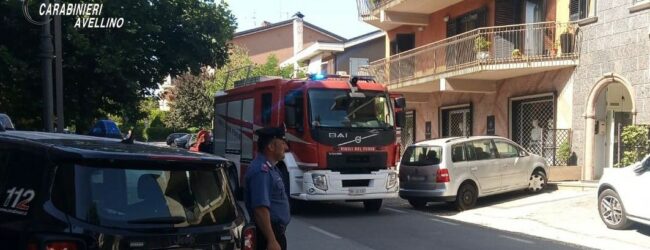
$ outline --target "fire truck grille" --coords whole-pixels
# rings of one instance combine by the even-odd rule
[[[327,157],[327,164],[328,168],[334,171],[338,171],[342,173],[369,173],[381,169],[385,169],[387,166],[387,153],[342,153],[340,154],[329,154]]]

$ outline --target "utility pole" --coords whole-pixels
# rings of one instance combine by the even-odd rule
[[[49,132],[53,132],[53,125],[52,121],[53,115],[53,97],[52,66],[53,52],[52,37],[50,31],[51,26],[49,21],[50,15],[46,15],[42,17],[45,23],[42,25],[41,38],[41,43],[40,47],[41,51],[40,55],[41,59],[42,73],[41,71],[43,90],[43,119],[44,131]],[[43,0],[43,4],[49,5],[49,0]]]
[[[54,23],[54,39],[55,61],[55,87],[56,99],[56,122],[57,126],[56,132],[63,133],[65,124],[64,121],[63,98],[63,87],[62,64],[62,46],[61,15],[55,15],[53,19]],[[62,0],[55,0],[55,3],[60,3]]]

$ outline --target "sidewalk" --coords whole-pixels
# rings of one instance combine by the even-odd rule
[[[598,214],[596,193],[597,189],[577,183],[557,183],[559,189],[536,195],[522,195],[509,200],[501,195],[493,198],[487,197],[482,203],[479,198],[479,207],[472,210],[454,214],[440,215],[448,218],[513,232],[517,232],[571,243],[599,249],[650,249],[650,226],[635,225],[630,229],[622,231],[610,230],[602,222]]]

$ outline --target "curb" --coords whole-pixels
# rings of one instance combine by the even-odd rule
[[[571,182],[548,182],[547,186],[551,187],[555,187],[558,190],[573,190],[588,191],[595,190],[598,188],[598,184],[596,183]]]

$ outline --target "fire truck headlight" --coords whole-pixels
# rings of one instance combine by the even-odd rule
[[[325,175],[323,174],[312,174],[312,177],[313,183],[315,187],[324,191],[326,191],[328,190],[327,179]]]
[[[387,178],[386,187],[387,189],[391,189],[395,187],[397,183],[397,179],[398,177],[396,172],[392,172],[390,173],[389,173]]]

